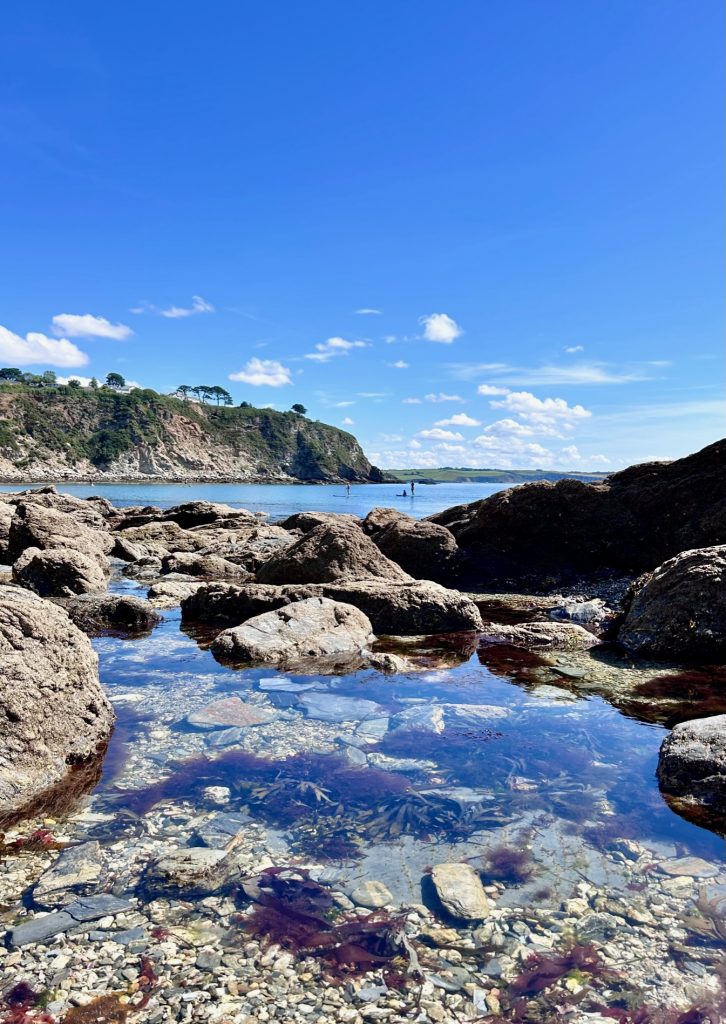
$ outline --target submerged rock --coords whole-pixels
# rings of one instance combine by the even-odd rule
[[[341,582],[368,579],[379,579],[402,582],[411,579],[398,565],[386,558],[358,526],[340,522],[319,525],[289,547],[274,555],[259,568],[257,575],[258,582],[276,584]]]
[[[242,625],[222,632],[211,645],[214,655],[240,662],[272,663],[288,668],[320,660],[327,662],[332,666],[357,658],[374,638],[370,622],[365,615],[352,606],[320,598],[310,598],[250,619]]]
[[[230,880],[235,869],[234,863],[228,856],[225,850],[205,847],[181,848],[163,855],[150,865],[144,877],[145,887],[152,893],[167,894],[180,894],[184,897],[203,896],[216,892]]]
[[[722,660],[726,654],[726,544],[685,551],[659,566],[637,591],[628,611],[618,637],[623,646],[636,652],[663,657]]]
[[[432,870],[431,877],[437,896],[445,910],[454,918],[470,921],[485,919],[490,913],[490,903],[478,874],[472,866],[464,863],[447,863],[435,865]]]
[[[305,710],[307,717],[321,721],[328,722],[360,721],[382,715],[383,710],[376,702],[360,698],[345,697],[326,692],[310,692],[302,695],[299,699],[299,703]]]
[[[715,807],[720,811],[726,811],[726,714],[677,724],[661,745],[657,773],[660,786],[663,791],[674,796],[686,797],[696,803]]]
[[[162,619],[150,603],[139,598],[128,595],[106,594],[98,596],[85,594],[74,598],[65,603],[64,607],[74,624],[89,636],[107,632],[121,634],[136,635],[150,632]]]
[[[274,716],[271,711],[244,702],[238,697],[234,696],[216,701],[187,716],[187,723],[195,727],[206,729],[224,729],[232,727],[239,728],[258,725],[269,721]]]
[[[46,908],[62,907],[73,902],[78,896],[92,893],[97,886],[103,866],[100,843],[96,842],[86,842],[74,847],[63,850],[58,858],[42,875],[33,890],[33,900],[39,906]]]
[[[98,680],[98,660],[88,638],[73,624],[64,610],[23,589],[12,586],[0,586],[0,804],[5,812],[17,808],[63,778],[71,765],[89,758],[109,736],[113,722],[113,711]]]

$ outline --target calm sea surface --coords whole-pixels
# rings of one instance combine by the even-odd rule
[[[56,484],[60,491],[83,497],[98,495],[106,497],[116,506],[151,505],[166,508],[191,500],[208,500],[268,513],[271,519],[283,518],[297,512],[312,510],[350,513],[364,517],[373,507],[394,506],[417,518],[432,515],[451,506],[479,500],[506,488],[504,484],[449,483],[433,485],[416,485],[415,496],[404,498],[400,496],[404,488],[399,484],[362,484],[352,486],[349,497],[343,485],[277,484],[166,484],[132,483],[87,485],[61,482]],[[15,491],[40,484],[14,484],[0,486],[0,491]]]

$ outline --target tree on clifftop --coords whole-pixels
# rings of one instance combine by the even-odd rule
[[[126,380],[121,374],[113,372],[106,375],[105,385],[110,388],[115,389],[120,389],[126,387]]]
[[[305,406],[299,403],[296,403],[291,406],[291,411],[292,411],[300,415],[306,415],[307,411]]]
[[[18,368],[6,367],[0,369],[0,380],[4,380],[16,383],[21,381],[23,377],[23,372]]]

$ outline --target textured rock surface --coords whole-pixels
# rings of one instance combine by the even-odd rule
[[[696,802],[716,806],[722,811],[726,810],[726,714],[677,724],[661,745],[658,767],[658,778],[661,789],[666,793],[691,799]]]
[[[340,582],[367,579],[381,579],[402,582],[410,578],[400,567],[386,558],[366,535],[355,525],[338,522],[317,526],[288,548],[274,556],[261,566],[257,574],[258,582],[275,584]]]
[[[104,520],[91,509],[87,509],[87,516],[94,516],[100,528],[90,528],[77,516],[43,504],[38,500],[27,500],[18,503],[10,526],[8,542],[8,558],[14,562],[27,548],[38,548],[42,550],[54,548],[72,549],[102,562],[113,547],[113,538],[106,532]]]
[[[199,578],[211,580],[235,580],[244,582],[252,578],[251,574],[237,564],[215,554],[207,554],[188,552],[184,553],[175,553],[164,557],[162,561],[162,573],[180,573]]]
[[[18,807],[63,777],[69,765],[93,754],[109,735],[113,724],[113,711],[99,683],[97,657],[87,637],[73,625],[65,611],[25,590],[10,586],[0,586],[0,803],[5,811]]]
[[[462,555],[461,578],[476,587],[497,583],[521,590],[526,583],[536,587],[553,587],[557,582],[609,568],[634,574],[650,570],[685,549],[726,543],[726,440],[722,440],[695,454],[670,463],[650,463],[634,466],[608,477],[602,484],[587,484],[569,478],[555,483],[533,483],[516,487],[471,504],[454,507],[432,517],[432,521],[449,528],[457,540]]]
[[[487,917],[490,910],[490,904],[478,874],[471,865],[460,863],[436,864],[432,870],[431,876],[438,898],[445,909],[452,917],[462,920],[479,920]]]
[[[621,643],[630,650],[663,657],[716,659],[723,660],[726,653],[726,545],[685,551],[658,567],[635,595],[618,636]]]
[[[173,851],[159,858],[148,869],[145,880],[146,886],[152,892],[175,894],[180,893],[185,897],[206,895],[218,890],[229,880],[234,869],[234,864],[224,850],[198,847]]]
[[[197,728],[210,729],[236,727],[241,728],[258,725],[269,721],[273,716],[273,712],[244,702],[239,698],[235,696],[213,702],[187,716],[187,722]]]
[[[510,625],[486,623],[483,628],[482,644],[503,644],[535,650],[563,650],[578,651],[587,650],[601,642],[595,635],[576,623],[566,622],[535,622]]]
[[[89,636],[108,632],[133,635],[148,632],[160,621],[160,616],[148,601],[129,595],[103,594],[105,595],[82,595],[69,600],[64,605],[66,611],[76,626]]]
[[[454,536],[447,528],[431,522],[416,520],[393,509],[374,509],[364,521],[363,528],[384,555],[399,565],[413,578],[446,582],[450,580],[456,565],[458,549]]]
[[[369,619],[354,607],[321,598],[310,598],[250,619],[244,624],[222,632],[211,645],[215,655],[242,662],[272,663],[287,667],[320,660],[336,665],[357,657],[374,638]]]
[[[467,596],[429,581],[413,581],[392,584],[378,579],[356,582],[333,584],[276,586],[263,584],[236,585],[212,584],[203,586],[182,602],[182,620],[225,626],[237,625],[251,617],[296,601],[318,596],[323,596],[355,606],[370,619],[374,632],[385,635],[418,635],[482,629],[482,620],[476,605]]]
[[[304,534],[308,533],[317,526],[324,525],[335,525],[339,523],[355,526],[360,526],[360,520],[355,516],[347,514],[340,514],[317,511],[306,511],[293,514],[280,522],[279,526],[288,531],[298,531]]]
[[[107,586],[107,575],[104,567],[98,559],[79,550],[65,547],[61,548],[41,550],[36,548],[27,548],[13,564],[12,577],[15,583],[44,597],[68,597],[79,594],[104,592]]]

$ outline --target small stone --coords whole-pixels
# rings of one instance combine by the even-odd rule
[[[249,815],[241,812],[235,813],[221,813],[215,814],[197,828],[194,837],[196,841],[200,842],[206,847],[217,850],[231,850],[240,842],[244,828],[250,823],[251,819]]]
[[[223,805],[229,802],[231,792],[229,788],[221,786],[211,786],[203,789],[202,794],[203,798],[208,801],[219,805]]]
[[[431,877],[439,899],[445,910],[453,917],[464,920],[480,920],[488,916],[490,909],[490,904],[478,874],[471,865],[459,863],[450,863],[433,866]]]
[[[382,882],[374,880],[364,880],[356,885],[350,893],[351,900],[357,905],[369,909],[379,909],[393,902],[393,897],[390,891]]]
[[[213,702],[187,716],[186,720],[188,724],[198,728],[209,729],[255,726],[270,721],[274,712],[243,702],[240,698],[235,696]]]
[[[64,932],[77,925],[77,921],[66,912],[59,912],[36,917],[26,921],[10,929],[7,935],[7,939],[9,947],[18,947],[36,943],[43,943],[57,935]]]
[[[93,921],[125,912],[133,908],[130,901],[118,898],[110,894],[98,894],[92,896],[82,897],[69,904],[65,909],[76,921],[81,922]]]
[[[228,880],[233,866],[228,860],[225,850],[206,848],[183,848],[162,856],[150,866],[146,878],[147,886],[156,891],[173,893],[180,892],[186,896],[199,895],[207,895],[216,891]]]
[[[57,907],[73,901],[79,893],[87,893],[95,887],[99,879],[103,866],[103,861],[100,844],[96,842],[88,842],[63,850],[57,860],[41,876],[33,891],[33,900],[41,907]]]
[[[664,873],[670,876],[686,876],[698,878],[707,878],[712,877],[718,874],[718,869],[713,865],[701,858],[689,856],[664,861],[659,866],[659,870]]]

